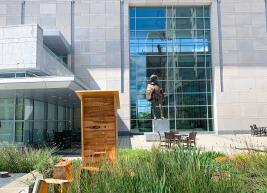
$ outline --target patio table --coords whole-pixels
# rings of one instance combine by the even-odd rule
[[[177,137],[186,137],[190,135],[186,134],[180,134],[178,133],[174,135]]]
[[[175,141],[179,144],[181,139],[184,138],[188,137],[190,135],[186,134],[182,134],[176,133],[175,136],[177,140]]]

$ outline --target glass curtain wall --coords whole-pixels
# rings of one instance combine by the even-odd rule
[[[9,144],[14,143],[19,144],[25,144],[40,145],[45,143],[54,139],[54,133],[59,131],[62,132],[71,129],[70,127],[66,128],[66,125],[72,125],[73,108],[44,102],[36,100],[18,97],[16,98],[4,99],[0,99],[0,144]]]
[[[171,129],[198,130],[212,131],[213,127],[212,78],[211,47],[210,36],[210,10],[209,6],[198,6],[194,7],[131,7],[129,12],[130,20],[130,80],[131,102],[131,128],[143,131],[151,131],[152,126],[151,105],[145,98],[146,86],[149,81],[150,75],[155,74],[159,76],[159,83],[164,92],[164,114],[166,118],[170,120],[170,125]]]
[[[0,99],[0,142],[5,144],[12,143],[14,139],[13,136],[14,136],[13,132],[14,124],[14,106],[15,102],[14,99],[10,98],[12,99]]]

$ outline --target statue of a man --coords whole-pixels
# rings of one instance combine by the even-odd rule
[[[164,99],[164,95],[162,90],[158,84],[158,76],[154,74],[153,73],[150,77],[150,79],[151,83],[147,85],[146,95],[146,99],[152,103],[152,114],[155,120],[156,119],[157,119],[155,112],[156,112],[156,104],[158,103],[160,109],[160,113],[161,119],[164,119],[163,113],[163,109],[162,107]]]

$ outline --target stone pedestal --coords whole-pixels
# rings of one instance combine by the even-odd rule
[[[152,120],[152,128],[154,133],[156,133],[161,132],[159,133],[169,132],[170,130],[170,125],[169,120],[165,119],[156,119]]]
[[[169,120],[165,119],[154,119],[156,120],[152,120],[152,126],[153,132],[149,132],[145,133],[145,137],[146,141],[158,141],[160,140],[158,132],[160,132],[163,136],[164,134],[164,132],[169,132],[170,130],[170,125]]]

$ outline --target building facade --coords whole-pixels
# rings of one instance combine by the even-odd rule
[[[219,133],[247,133],[251,124],[265,125],[267,114],[266,108],[267,104],[267,83],[267,13],[265,0],[118,0],[7,0],[0,0],[0,71],[1,124],[0,131],[0,142],[32,143],[36,140],[40,142],[45,141],[56,132],[67,130],[79,130],[79,103],[73,91],[81,89],[100,90],[119,90],[121,105],[119,112],[118,125],[120,132],[139,131],[150,131],[152,119],[151,112],[151,104],[145,100],[145,90],[151,74],[157,74],[164,93],[164,115],[170,122],[171,130],[192,130]]]

